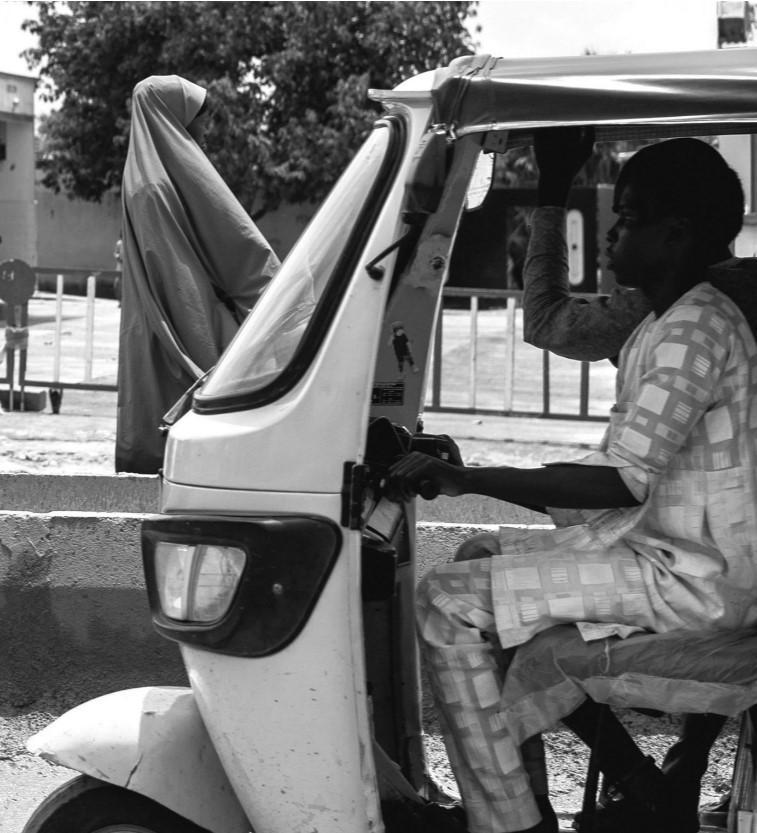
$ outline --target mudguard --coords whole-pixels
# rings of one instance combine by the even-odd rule
[[[30,752],[54,763],[147,796],[213,833],[249,833],[251,827],[222,767],[196,706],[191,689],[178,687],[145,687],[116,692],[86,702],[67,712],[27,741],[27,748]]]

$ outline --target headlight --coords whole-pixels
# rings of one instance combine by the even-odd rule
[[[234,519],[164,516],[145,520],[142,525],[142,548],[147,590],[154,626],[166,638],[208,650],[238,656],[264,656],[282,649],[295,638],[308,620],[341,549],[341,531],[333,521],[323,518],[296,516],[256,517],[248,519]]]
[[[162,612],[173,620],[209,623],[216,621],[225,615],[230,607],[246,562],[244,550],[235,547],[210,544],[189,544],[158,541],[155,551],[155,576]]]

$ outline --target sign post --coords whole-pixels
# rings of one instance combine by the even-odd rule
[[[28,341],[28,302],[34,293],[36,284],[35,274],[29,265],[17,258],[0,263],[0,300],[4,301],[6,306],[5,350],[7,363],[8,405],[10,411],[15,409],[14,392],[15,351],[19,350],[19,377],[20,395],[19,410],[25,410],[25,383]]]

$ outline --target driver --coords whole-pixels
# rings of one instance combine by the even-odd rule
[[[619,284],[640,290],[652,309],[623,347],[619,359],[617,398],[606,436],[597,451],[582,460],[535,469],[454,466],[421,453],[410,454],[391,469],[389,484],[399,498],[410,499],[428,482],[445,495],[482,494],[523,505],[549,507],[556,530],[503,530],[490,544],[491,556],[437,566],[421,580],[418,591],[418,627],[451,762],[461,793],[471,833],[555,833],[558,825],[546,794],[535,796],[521,754],[500,717],[502,684],[511,650],[552,625],[574,621],[587,639],[636,631],[727,630],[757,623],[757,450],[753,441],[757,386],[757,344],[740,308],[706,280],[708,267],[725,259],[743,220],[743,193],[737,176],[711,146],[697,140],[679,139],[643,148],[622,169],[614,192],[617,221],[608,234],[609,260]],[[675,833],[678,828],[675,789],[630,740],[600,756],[600,765],[610,782],[620,782],[637,809],[631,822],[653,833]]]
[[[609,359],[615,363],[623,344],[650,311],[649,302],[643,293],[616,287],[609,295],[587,299],[571,294],[567,276],[567,256],[563,231],[569,191],[575,176],[591,157],[594,146],[594,130],[589,128],[555,128],[538,131],[535,136],[534,147],[539,176],[537,191],[537,209],[532,213],[531,224],[539,229],[535,236],[542,244],[528,250],[524,272],[523,317],[524,339],[531,344],[569,358],[585,361]],[[708,767],[710,749],[726,721],[724,716],[716,714],[693,714],[684,716],[680,740],[666,752],[662,770],[682,782],[681,814],[687,817],[686,830],[697,831],[700,820],[725,827],[729,804],[728,794],[719,804],[707,807],[699,814],[700,782]],[[730,258],[709,268],[707,277],[716,286],[733,295],[734,291],[750,292],[754,269],[754,264],[748,260]],[[603,789],[599,800],[597,824],[611,823],[611,819],[630,810],[618,789]]]

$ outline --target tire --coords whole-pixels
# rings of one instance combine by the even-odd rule
[[[23,829],[23,833],[207,833],[209,832],[147,797],[84,775],[80,775],[63,784],[46,798],[35,811]]]

